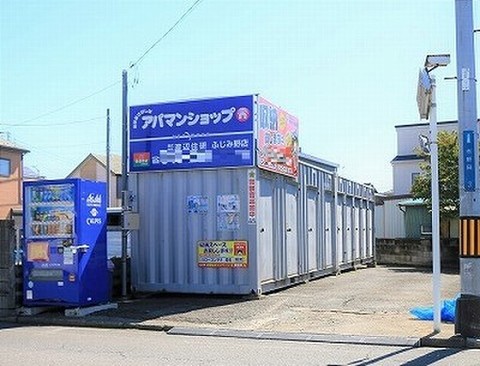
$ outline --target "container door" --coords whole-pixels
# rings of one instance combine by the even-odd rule
[[[360,221],[359,216],[360,218],[359,212],[360,210],[358,206],[359,202],[358,201],[354,201],[354,205],[352,209],[353,213],[352,215],[353,221],[353,242],[354,254],[353,259],[354,261],[358,261],[361,257],[360,250]]]
[[[297,218],[297,185],[286,184],[286,189],[285,205],[286,227],[286,244],[287,266],[287,276],[290,276],[298,274],[299,263],[298,260],[298,250],[297,225],[298,227]]]
[[[324,258],[325,256],[324,264],[324,268],[329,268],[333,266],[333,249],[332,236],[333,218],[332,213],[333,201],[333,197],[330,193],[325,195],[324,214],[324,231],[323,235],[324,245]]]
[[[274,280],[274,257],[275,253],[273,235],[273,227],[274,223],[273,214],[273,181],[270,179],[262,178],[260,182],[259,195],[257,202],[257,213],[258,245],[257,245],[259,257],[258,258],[259,263],[260,279],[262,281]]]
[[[352,243],[352,198],[347,198],[346,206],[345,204],[344,208],[345,218],[344,237],[344,243],[345,263],[352,263],[352,254],[353,250]]]
[[[371,209],[367,208],[366,215],[367,213],[367,257],[369,258],[373,257],[373,213]]]
[[[273,224],[272,228],[273,232],[273,271],[275,280],[282,280],[286,278],[287,274],[287,265],[286,242],[286,233],[285,226],[286,228],[285,215],[285,191],[277,176],[273,181]]]
[[[361,253],[360,255],[362,259],[366,259],[367,245],[367,230],[366,209],[364,206],[364,201],[361,208],[360,209],[360,224],[361,230],[360,241]]]
[[[339,265],[345,263],[345,259],[344,236],[344,225],[343,220],[344,212],[343,197],[340,197],[337,204],[336,216],[337,222],[336,221],[337,226],[336,231],[336,246],[337,250],[336,255],[336,264]]]
[[[317,211],[318,195],[316,190],[309,189],[307,192],[307,233],[308,255],[308,271],[311,272],[317,270],[317,261],[319,256],[317,236]]]

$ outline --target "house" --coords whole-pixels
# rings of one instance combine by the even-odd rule
[[[377,238],[395,239],[400,238],[414,238],[429,237],[431,233],[431,215],[426,206],[421,200],[414,200],[410,191],[416,177],[421,174],[420,163],[424,160],[417,155],[417,151],[420,147],[420,136],[429,137],[429,123],[417,123],[399,125],[395,126],[397,137],[397,154],[391,162],[393,174],[393,191],[378,197],[378,205],[376,209],[376,226]],[[458,131],[458,121],[445,121],[437,123],[438,131]],[[443,236],[447,237],[458,237],[458,228],[455,222],[444,229]]]
[[[6,219],[9,217],[11,210],[20,208],[22,204],[22,192],[23,170],[23,156],[30,151],[16,145],[15,143],[0,137],[0,219]]]
[[[107,159],[105,155],[102,155],[90,153],[66,178],[79,178],[107,182]],[[109,207],[121,207],[121,183],[122,161],[121,156],[114,154],[110,154],[110,174],[109,201]]]
[[[40,174],[40,172],[37,168],[33,167],[24,166],[23,169],[23,180],[24,182],[29,181],[36,181],[46,179],[46,177]]]
[[[397,137],[397,154],[391,162],[393,170],[393,196],[409,195],[414,179],[421,173],[420,166],[421,158],[417,155],[416,151],[420,146],[419,139],[421,135],[429,137],[429,123],[419,123],[415,124],[399,125],[395,126]],[[445,130],[448,131],[458,131],[458,121],[446,121],[437,123],[439,131]]]
[[[375,220],[376,246],[377,262],[386,264],[422,266],[431,266],[432,262],[431,241],[431,213],[423,200],[414,199],[410,191],[416,177],[421,174],[420,164],[424,160],[416,155],[420,147],[420,136],[429,137],[429,123],[418,123],[395,126],[397,137],[397,154],[391,162],[393,174],[393,191],[376,195]],[[441,258],[442,266],[458,268],[458,220],[442,220],[440,229],[441,239]],[[446,121],[437,123],[438,131],[457,131],[458,127],[457,121]]]

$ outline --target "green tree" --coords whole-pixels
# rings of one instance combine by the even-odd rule
[[[458,134],[454,131],[440,131],[437,136],[438,146],[438,152],[440,215],[442,219],[457,218],[459,213],[459,169],[458,165],[459,153]],[[415,180],[412,185],[411,192],[415,198],[424,200],[431,211],[431,174],[430,155],[418,149],[417,154],[425,160],[420,165],[422,172]]]

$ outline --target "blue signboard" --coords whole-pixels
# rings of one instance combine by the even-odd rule
[[[254,151],[253,96],[246,96],[146,105],[130,107],[129,143],[130,149],[130,172],[218,167],[250,166],[254,165]]]
[[[463,132],[463,160],[464,186],[464,190],[474,192],[476,187],[476,176],[475,172],[476,168],[475,157],[475,136],[474,131],[468,130]]]

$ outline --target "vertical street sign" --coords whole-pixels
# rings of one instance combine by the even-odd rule
[[[475,132],[471,130],[467,130],[463,132],[463,172],[464,170],[463,179],[463,187],[465,191],[470,192],[474,192],[476,188],[476,161],[474,151],[475,151],[475,147],[474,143],[475,139]]]

